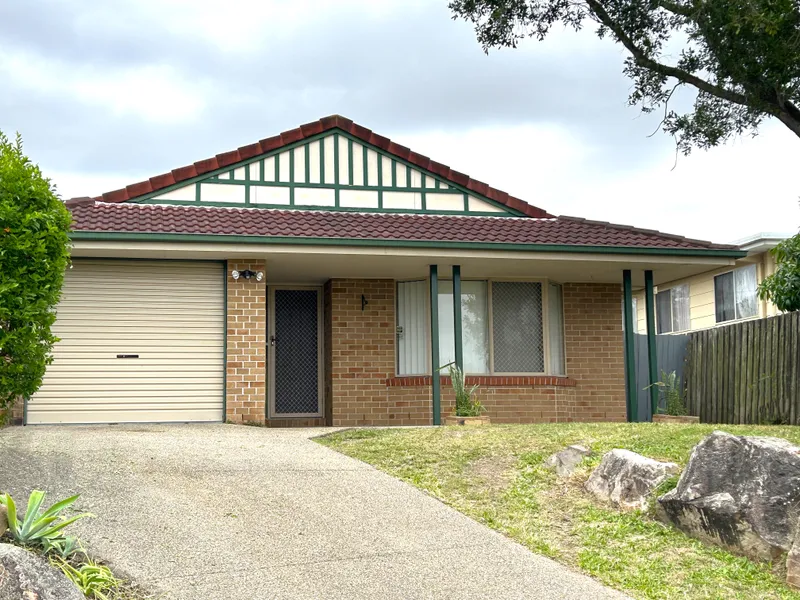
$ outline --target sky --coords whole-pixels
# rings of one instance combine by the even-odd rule
[[[483,53],[469,24],[452,20],[446,0],[228,0],[224,3],[208,0],[30,0],[0,4],[0,131],[22,134],[27,155],[53,180],[62,198],[98,195],[329,115],[341,114],[420,153],[551,212],[654,229],[724,243],[762,232],[794,233],[800,225],[800,187],[797,176],[800,140],[779,123],[766,123],[757,137],[738,138],[726,146],[676,157],[673,139],[657,130],[659,117],[626,105],[631,82],[622,75],[623,51],[611,41],[600,41],[590,32],[555,31],[545,42],[527,41],[516,49]]]

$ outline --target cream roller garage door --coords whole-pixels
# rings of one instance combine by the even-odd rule
[[[62,340],[54,346],[54,361],[48,368],[42,387],[27,403],[27,424],[219,421],[223,418],[225,313],[224,304],[224,266],[219,263],[164,261],[76,260],[66,276],[53,332]]]

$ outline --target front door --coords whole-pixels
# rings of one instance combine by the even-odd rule
[[[270,349],[269,414],[270,418],[293,417],[313,417],[322,415],[321,399],[322,395],[321,288],[312,287],[271,286],[269,299],[270,315],[268,344]]]

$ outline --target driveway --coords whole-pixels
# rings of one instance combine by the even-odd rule
[[[123,574],[172,600],[335,598],[455,598],[620,599],[625,597],[528,550],[405,484],[362,463],[314,443],[310,438],[326,431],[318,429],[266,429],[226,425],[82,427],[14,427],[0,431],[0,490],[8,490],[23,501],[32,487],[49,491],[51,501],[80,492],[79,508],[97,515],[74,526],[92,553],[109,562]]]

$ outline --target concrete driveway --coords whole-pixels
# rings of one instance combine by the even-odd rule
[[[98,515],[75,526],[91,552],[111,563],[120,572],[166,598],[185,600],[331,598],[458,598],[617,599],[625,597],[524,548],[407,485],[360,462],[327,449],[309,439],[325,430],[275,430],[225,425],[133,426],[8,428],[0,432],[0,491],[8,490],[23,501],[32,487],[47,490],[52,501],[80,492],[79,508]]]

